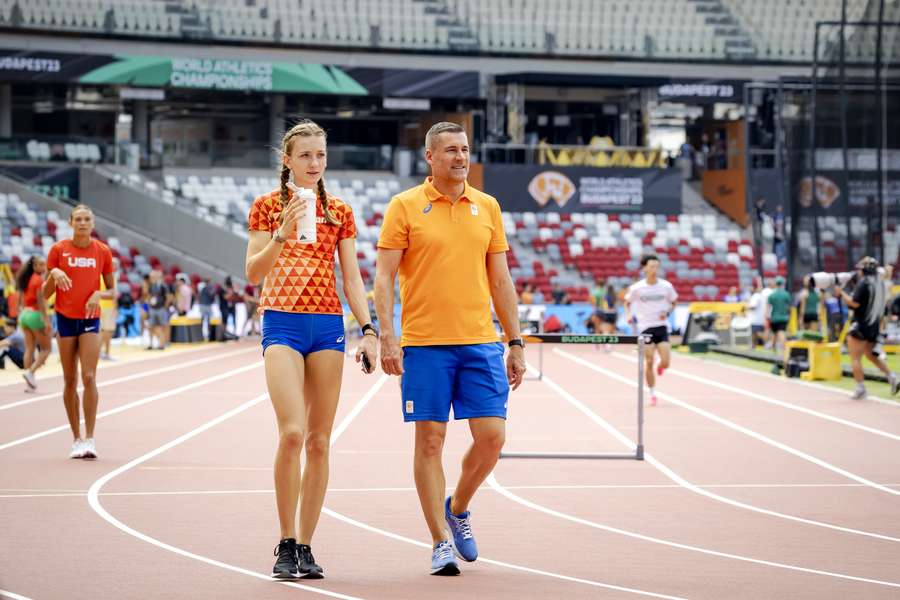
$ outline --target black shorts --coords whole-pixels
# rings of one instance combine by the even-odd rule
[[[56,314],[57,326],[57,330],[59,337],[77,337],[83,334],[94,333],[99,334],[100,328],[100,318],[94,318],[83,319],[75,318],[70,318],[58,312]]]
[[[617,321],[617,313],[614,311],[607,312],[605,311],[598,311],[598,316],[602,322],[615,325]]]
[[[879,322],[872,325],[855,321],[851,325],[848,335],[862,341],[874,344],[879,341],[880,329]]]
[[[806,314],[804,315],[803,316],[803,321],[805,324],[816,323],[820,320],[818,314]]]
[[[770,327],[771,331],[775,333],[780,332],[786,331],[788,322],[771,322]]]
[[[670,341],[669,340],[668,330],[666,326],[658,326],[645,329],[641,334],[650,338],[648,343],[657,344]]]

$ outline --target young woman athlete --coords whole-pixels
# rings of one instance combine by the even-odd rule
[[[342,307],[336,291],[333,254],[338,253],[343,277],[343,291],[352,312],[364,331],[355,359],[371,366],[375,364],[377,331],[371,325],[366,294],[356,257],[356,229],[351,207],[325,192],[323,177],[326,166],[326,137],[323,129],[306,119],[287,131],[282,142],[281,188],[255,199],[249,215],[249,237],[246,262],[246,277],[253,286],[264,280],[259,306],[263,312],[262,340],[267,386],[276,416],[280,438],[274,466],[275,488],[281,538],[274,552],[277,557],[272,576],[280,579],[324,577],[324,569],[315,563],[310,544],[321,511],[328,480],[330,437],[340,392],[345,344]],[[316,211],[316,243],[309,244],[296,242],[298,224],[307,211]],[[289,189],[291,179],[297,187],[316,190],[316,201],[309,204]],[[306,449],[306,468],[300,477],[300,454]],[[298,500],[301,516],[299,530],[295,529]]]
[[[74,440],[69,458],[97,458],[94,432],[98,403],[98,393],[96,383],[96,370],[100,352],[100,299],[115,299],[115,284],[111,251],[105,244],[91,237],[94,227],[93,213],[87,205],[79,204],[72,209],[69,222],[73,230],[73,238],[59,241],[51,247],[47,261],[49,274],[43,286],[43,295],[46,300],[56,292],[55,310],[56,314],[58,343],[64,378],[64,403]],[[83,387],[83,408],[86,434],[85,438],[81,438],[80,417],[81,407],[76,389],[79,362]],[[105,292],[100,290],[101,276],[106,286]]]
[[[16,278],[19,302],[19,323],[24,336],[26,347],[24,358],[25,371],[23,375],[28,387],[26,391],[33,391],[37,388],[35,373],[46,361],[51,351],[51,342],[52,328],[47,312],[47,303],[41,292],[47,267],[45,259],[40,256],[32,256],[21,268]],[[40,349],[36,360],[35,358],[35,347]]]

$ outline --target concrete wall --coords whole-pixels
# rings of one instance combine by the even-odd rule
[[[123,226],[98,211],[95,211],[96,230],[105,238],[112,236],[116,237],[126,246],[137,246],[144,255],[156,255],[165,264],[179,264],[187,273],[197,273],[218,282],[224,279],[225,274],[233,274],[206,262],[197,259],[151,237]],[[55,211],[65,218],[71,210],[71,205],[54,198],[34,192],[23,184],[5,176],[0,176],[0,193],[15,193],[24,201],[46,211]],[[241,269],[236,275],[243,280],[243,258],[241,259]]]
[[[229,274],[234,278],[244,280],[246,240],[179,207],[167,205],[149,193],[120,183],[113,177],[114,173],[91,167],[82,167],[80,177],[80,199],[94,209],[96,214],[123,228],[127,228],[178,252],[177,264],[185,264],[189,260],[207,265],[208,269]]]

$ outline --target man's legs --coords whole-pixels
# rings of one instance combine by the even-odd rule
[[[451,513],[458,515],[467,511],[469,503],[477,490],[491,472],[499,459],[500,453],[505,441],[505,420],[497,417],[483,417],[469,419],[469,425],[473,438],[473,442],[463,459],[462,470],[451,500]]]
[[[415,425],[414,478],[423,513],[434,544],[448,539],[444,518],[444,503],[446,484],[441,458],[446,432],[447,423],[434,421],[417,421]]]
[[[645,379],[648,387],[652,390],[655,388],[656,374],[654,368],[654,358],[656,350],[656,344],[649,343],[644,346],[644,351],[645,365],[644,363]]]

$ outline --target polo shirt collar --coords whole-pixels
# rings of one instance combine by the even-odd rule
[[[424,182],[424,189],[426,197],[430,203],[441,200],[449,201],[447,197],[445,196],[434,187],[432,176],[427,176]],[[464,184],[464,190],[459,200],[465,200],[472,203],[472,189],[466,180]]]

